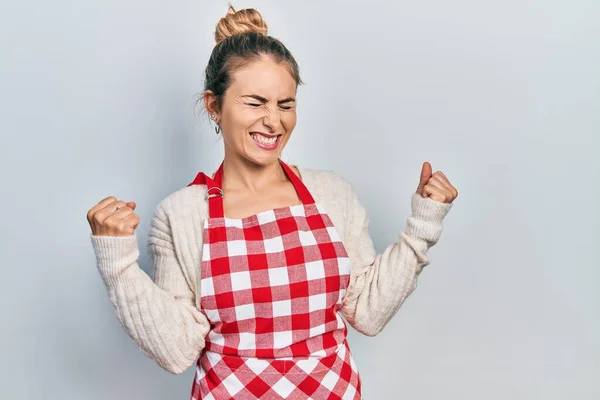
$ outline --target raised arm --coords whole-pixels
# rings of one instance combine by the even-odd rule
[[[399,241],[387,247],[382,254],[376,254],[369,232],[369,220],[364,207],[358,200],[355,190],[351,188],[348,209],[346,236],[346,246],[350,257],[352,268],[351,281],[343,302],[342,312],[350,324],[361,333],[371,336],[378,334],[396,313],[404,301],[416,288],[417,278],[423,267],[431,263],[427,257],[427,250],[436,244],[442,232],[442,220],[453,205],[432,200],[415,193],[411,200],[412,214],[408,217],[405,230],[399,234]]]
[[[139,255],[137,236],[90,236],[96,254],[98,270],[103,279],[116,314],[124,329],[143,353],[154,360],[164,369],[174,374],[181,374],[196,361],[205,344],[205,337],[210,327],[208,320],[195,306],[195,295],[186,279],[175,253],[172,233],[168,219],[160,204],[156,209],[152,218],[147,247],[149,259],[154,270],[154,281],[140,268],[137,262]]]

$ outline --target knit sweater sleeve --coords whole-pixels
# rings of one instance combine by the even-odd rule
[[[373,336],[379,333],[396,313],[404,301],[416,288],[418,276],[424,266],[430,264],[427,254],[428,249],[436,244],[442,232],[442,220],[452,207],[452,203],[443,203],[422,197],[416,193],[412,195],[411,204],[412,214],[408,217],[405,230],[399,234],[399,241],[389,246],[380,254],[376,254],[369,232],[369,220],[364,207],[359,201],[354,188],[350,184],[347,214],[346,243],[352,267],[351,280],[343,302],[342,313],[350,324],[357,330],[366,335]]]
[[[169,220],[160,204],[156,209],[152,218],[147,246],[148,256],[154,272],[154,281],[138,266],[139,253],[137,235],[123,237],[90,235],[96,256],[98,269],[106,287],[116,315],[127,333],[134,341],[141,352],[152,359],[164,369],[174,374],[181,374],[196,361],[205,344],[205,337],[210,327],[208,320],[195,306],[195,295],[185,277],[182,266],[177,259]]]

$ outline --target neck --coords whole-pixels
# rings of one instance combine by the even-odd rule
[[[283,169],[278,160],[268,165],[257,165],[239,157],[233,157],[226,154],[223,163],[223,180],[222,184],[223,190],[232,189],[237,190],[241,189],[252,192],[260,192],[270,185],[287,180],[288,179]]]

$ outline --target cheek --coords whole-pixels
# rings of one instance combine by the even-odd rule
[[[291,131],[295,126],[297,121],[297,117],[295,112],[293,113],[289,112],[291,113],[285,114],[282,118],[282,123],[286,129],[287,131]]]
[[[224,115],[224,121],[227,127],[234,132],[244,131],[256,121],[256,117],[251,113],[243,111],[233,112],[227,115]]]

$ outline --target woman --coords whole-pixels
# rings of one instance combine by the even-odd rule
[[[87,212],[99,269],[121,324],[143,352],[171,373],[180,374],[196,361],[196,372],[191,399],[361,398],[360,378],[346,341],[347,327],[341,316],[358,331],[371,336],[380,332],[414,288],[421,269],[429,263],[425,252],[439,240],[443,221],[458,193],[442,172],[432,173],[430,163],[424,162],[418,187],[412,198],[412,213],[398,241],[377,256],[368,231],[368,218],[350,183],[333,173],[287,165],[279,158],[296,125],[296,90],[301,81],[295,59],[280,41],[267,35],[267,27],[258,12],[252,9],[237,11],[230,7],[228,14],[217,23],[216,44],[206,70],[204,103],[218,134],[222,134],[225,150],[224,161],[212,177],[200,172],[190,184],[165,198],[155,209],[149,233],[148,254],[155,271],[154,282],[137,266],[139,251],[135,232],[140,220],[134,212],[136,204],[107,197]]]

